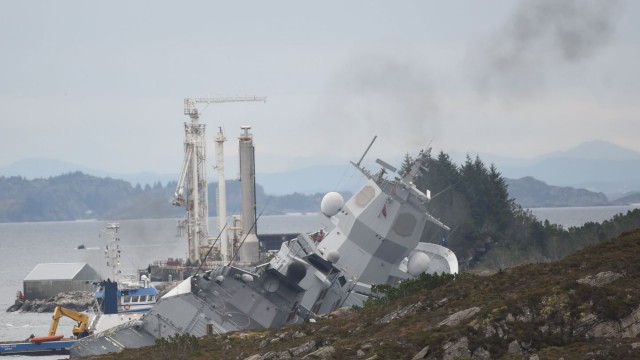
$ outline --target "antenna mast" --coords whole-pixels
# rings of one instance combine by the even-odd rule
[[[121,273],[120,266],[121,250],[119,246],[120,244],[120,239],[118,233],[119,228],[119,224],[115,223],[108,223],[104,231],[108,239],[106,240],[106,244],[104,252],[105,253],[106,265],[110,270],[111,277],[112,281],[117,281]]]

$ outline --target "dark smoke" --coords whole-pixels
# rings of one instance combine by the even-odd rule
[[[318,125],[332,133],[332,137],[341,136],[351,137],[355,134],[363,134],[365,139],[369,139],[375,134],[383,137],[387,145],[398,145],[403,152],[426,146],[433,138],[438,136],[437,106],[428,76],[423,70],[424,66],[413,63],[405,57],[377,54],[362,54],[353,58],[337,72],[330,85],[331,98],[324,104],[321,113],[324,118]]]
[[[504,90],[531,90],[542,84],[550,68],[575,63],[588,59],[607,44],[613,31],[613,17],[617,2],[604,0],[525,0],[519,4],[513,15],[503,28],[489,43],[470,59],[478,87],[481,91]]]

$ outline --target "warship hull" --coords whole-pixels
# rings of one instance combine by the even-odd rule
[[[251,269],[235,267],[230,264],[190,277],[166,295],[142,318],[80,340],[71,349],[71,357],[96,355],[153,345],[156,339],[184,333],[200,336],[220,334],[233,331],[276,327],[302,322],[347,306],[361,306],[371,294],[371,285],[380,284],[398,285],[403,280],[417,277],[422,273],[455,273],[459,270],[456,256],[451,250],[439,245],[420,242],[426,223],[431,222],[448,231],[448,227],[427,212],[426,203],[430,200],[429,196],[415,187],[414,180],[427,165],[429,150],[420,153],[409,171],[401,178],[386,180],[384,167],[378,174],[372,174],[358,164],[354,164],[368,179],[365,185],[346,203],[338,193],[329,193],[322,200],[321,211],[328,221],[327,228],[311,236],[303,234],[285,243],[270,261]]]

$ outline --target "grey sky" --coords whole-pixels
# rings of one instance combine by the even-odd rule
[[[112,172],[178,172],[182,161],[183,98],[207,95],[267,95],[267,103],[209,105],[202,118],[211,140],[219,125],[226,131],[229,174],[233,174],[240,125],[250,124],[257,144],[258,172],[276,172],[319,161],[326,163],[358,158],[374,134],[380,136],[371,156],[387,158],[415,151],[431,142],[437,151],[481,152],[514,157],[531,157],[599,138],[640,152],[640,111],[640,3],[633,1],[348,1],[303,2],[299,1],[175,1],[13,1],[1,0],[0,5],[0,145],[0,167],[22,159],[40,157],[58,159]],[[213,141],[209,143],[209,162],[213,165]]]

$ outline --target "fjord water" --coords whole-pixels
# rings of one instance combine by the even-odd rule
[[[640,207],[640,204],[632,204],[628,205],[604,206],[569,207],[543,208],[533,208],[529,210],[541,221],[549,220],[550,223],[562,225],[566,229],[574,226],[578,227],[583,225],[587,222],[595,222],[599,223],[612,218],[617,214],[625,214],[629,211]]]

